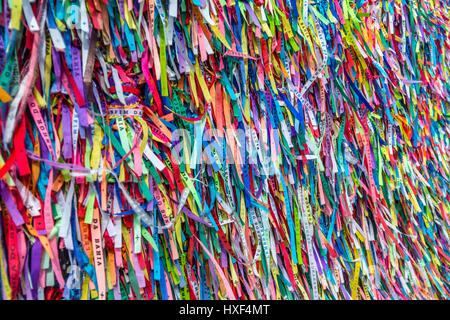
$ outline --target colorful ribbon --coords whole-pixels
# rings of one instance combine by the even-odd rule
[[[450,294],[449,203],[450,174],[449,71],[449,3],[441,0],[310,1],[306,0],[210,0],[104,0],[13,0],[0,2],[0,135],[2,142],[0,149],[0,299],[132,300],[151,299],[324,299],[448,299]]]

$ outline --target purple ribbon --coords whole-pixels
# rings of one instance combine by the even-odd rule
[[[18,227],[24,223],[23,217],[21,215],[18,210],[12,195],[10,191],[8,186],[2,181],[4,180],[0,180],[0,194],[11,217],[16,227]]]

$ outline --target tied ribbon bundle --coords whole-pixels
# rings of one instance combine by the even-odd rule
[[[0,286],[3,299],[449,299],[449,208],[449,29],[448,2],[440,0],[323,1],[293,0],[74,0],[13,0],[0,2],[0,91],[1,107],[0,190]]]

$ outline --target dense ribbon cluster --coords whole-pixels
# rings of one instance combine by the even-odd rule
[[[1,299],[448,299],[450,294],[449,185],[450,130],[449,117],[449,2],[442,0],[109,0],[1,0],[0,13],[0,97],[1,101],[0,194],[1,201],[0,240]]]

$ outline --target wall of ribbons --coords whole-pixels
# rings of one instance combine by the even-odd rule
[[[450,299],[450,213],[449,31],[450,21],[448,0],[4,0],[0,4],[0,298],[6,300],[136,300],[303,299],[330,300]]]

